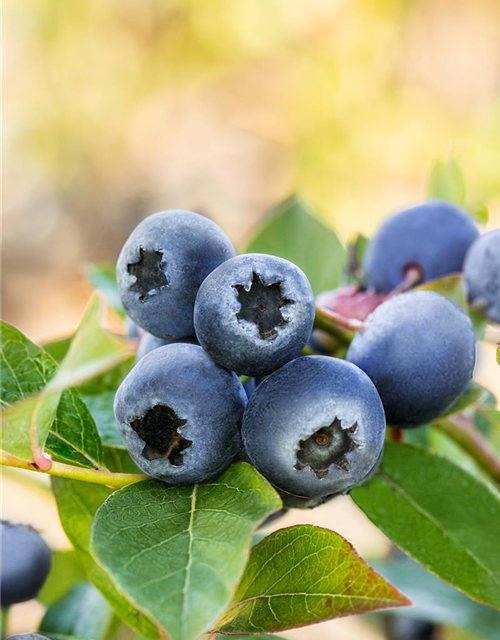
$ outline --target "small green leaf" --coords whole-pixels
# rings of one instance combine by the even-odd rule
[[[497,363],[500,367],[500,345],[498,348],[497,346],[496,357]]]
[[[87,583],[81,583],[74,586],[70,592],[61,600],[51,606],[46,612],[39,626],[39,632],[53,640],[70,640],[71,638],[81,640],[105,640],[113,620],[113,613],[108,603],[95,587]]]
[[[103,293],[110,304],[121,316],[126,315],[124,311],[118,291],[116,280],[116,265],[113,263],[88,263],[85,268],[85,275],[87,279],[94,288]]]
[[[409,617],[425,620],[435,624],[447,625],[466,629],[473,633],[474,637],[479,636],[489,640],[498,640],[498,631],[500,627],[500,613],[494,609],[477,603],[427,571],[422,567],[403,556],[402,558],[383,560],[371,560],[370,563],[387,579],[408,595],[412,602],[411,608],[394,611],[394,615]]]
[[[59,390],[78,386],[114,368],[131,357],[133,353],[125,340],[112,334],[102,327],[102,302],[97,294],[93,295],[86,309],[66,355],[62,361],[56,374],[47,387],[51,390]]]
[[[96,561],[89,550],[92,523],[97,509],[112,492],[105,487],[77,481],[58,478],[52,478],[52,484],[57,503],[61,523],[66,534],[73,545],[89,579],[101,592],[111,605],[119,618],[139,633],[150,640],[159,640],[159,633],[155,624],[146,616],[142,614],[130,599],[127,594],[120,590],[111,577]]]
[[[500,520],[500,494],[492,487],[443,456],[410,445],[388,442],[379,472],[366,484],[354,489],[350,494],[356,503],[376,525],[410,556],[429,570],[478,601],[500,609],[500,557],[498,553],[498,524]]]
[[[66,355],[69,349],[73,336],[70,336],[65,338],[45,343],[41,345],[46,353],[47,353],[58,363],[60,363]]]
[[[124,449],[124,445],[115,419],[113,407],[114,399],[117,390],[123,380],[135,364],[135,356],[131,356],[118,366],[107,372],[87,382],[78,389],[82,396],[94,419],[102,441],[104,445],[116,447]]]
[[[45,449],[61,460],[71,464],[88,468],[94,468],[102,463],[102,454],[101,441],[94,421],[85,403],[75,390],[64,391],[61,395],[56,414],[45,444]]]
[[[102,457],[99,435],[87,408],[76,391],[72,390],[44,395],[47,386],[57,373],[57,365],[50,355],[23,335],[20,331],[2,322],[2,341],[0,353],[2,370],[2,384],[0,397],[5,410],[2,417],[2,449],[7,453],[20,459],[30,461],[36,458],[37,463],[42,459],[41,452],[43,448],[64,461],[90,468],[100,464]]]
[[[440,160],[436,161],[428,179],[427,192],[428,197],[432,199],[440,199],[447,200],[461,206],[465,205],[466,195],[466,189],[465,180],[461,169],[456,159],[451,155],[446,161]]]
[[[57,366],[52,357],[27,338],[16,328],[4,322],[0,322],[0,362],[2,374],[0,381],[0,399],[3,408],[11,405],[27,396],[35,393],[44,388],[55,374]]]
[[[365,563],[346,540],[336,533],[309,525],[302,525],[279,530],[268,536],[252,549],[249,562],[232,603],[216,626],[218,630],[227,633],[256,633],[280,631],[344,616],[411,604],[408,600]]]
[[[52,554],[50,573],[37,597],[40,602],[47,606],[52,605],[66,595],[75,584],[86,580],[86,575],[83,567],[75,551],[73,550],[56,550]]]
[[[218,480],[192,487],[168,487],[161,482],[148,481],[124,488],[110,496],[98,511],[93,527],[92,548],[98,560],[112,576],[116,585],[163,626],[172,640],[194,640],[210,627],[221,614],[229,602],[246,563],[253,530],[270,513],[280,508],[281,502],[276,492],[250,465],[239,463],[229,468]]]
[[[480,405],[489,397],[490,393],[489,391],[474,381],[470,381],[468,390],[460,396],[456,402],[444,413],[440,416],[440,420],[452,416]]]
[[[483,225],[487,225],[489,218],[489,212],[488,208],[484,202],[468,202],[466,208],[469,212],[475,219],[478,224]]]
[[[286,259],[294,263],[302,269],[307,276],[316,295],[323,291],[337,287],[341,281],[346,258],[346,251],[334,232],[312,215],[307,206],[297,199],[292,197],[284,202],[269,214],[268,218],[264,220],[264,225],[247,247],[246,252],[272,254]]]

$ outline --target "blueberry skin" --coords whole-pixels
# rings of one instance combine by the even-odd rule
[[[363,481],[378,462],[383,448],[386,424],[382,403],[373,384],[365,373],[347,361],[325,356],[302,356],[290,362],[262,382],[249,400],[243,419],[242,434],[245,451],[253,464],[277,489],[291,495],[286,505],[304,508],[312,507],[335,495],[346,492]],[[327,470],[320,478],[309,464],[297,468],[301,447],[316,433],[340,420],[339,430],[347,440],[337,451],[339,458],[326,464]],[[293,498],[311,498],[315,500],[293,500]]]
[[[421,267],[423,274],[423,282],[449,274],[461,271],[467,250],[478,237],[479,233],[470,216],[456,205],[445,201],[433,200],[424,204],[404,210],[392,216],[383,223],[369,244],[365,260],[368,287],[380,292],[388,293],[401,284],[407,267],[412,266]]]
[[[178,342],[193,344],[198,344],[195,336],[192,336],[176,340],[170,340],[159,338],[149,333],[144,333],[140,340],[136,356],[136,363],[138,362],[146,355],[157,348]]]
[[[311,287],[304,273],[293,263],[278,257],[262,254],[246,254],[232,258],[213,271],[205,280],[199,290],[196,300],[194,314],[196,335],[202,347],[221,365],[240,374],[255,376],[268,375],[290,360],[299,355],[311,335],[315,313],[315,301]],[[253,304],[250,317],[244,310],[243,303]],[[257,318],[259,323],[248,317]],[[272,298],[264,299],[269,294]]]
[[[235,255],[235,250],[231,242],[220,228],[207,218],[192,212],[180,210],[171,210],[154,214],[142,221],[134,230],[126,242],[120,254],[117,265],[117,283],[123,305],[128,315],[141,327],[159,338],[174,339],[186,337],[194,334],[193,309],[197,291],[206,276],[223,262]],[[144,271],[137,276],[130,272],[136,269],[138,265],[144,265]]]
[[[0,525],[1,537],[1,583],[0,587],[2,606],[6,606],[30,600],[36,597],[47,577],[51,566],[51,551],[39,533],[31,527],[2,520]]]
[[[115,396],[114,411],[124,443],[136,465],[146,474],[169,483],[178,484],[192,484],[208,480],[216,476],[228,466],[241,449],[240,425],[247,398],[242,385],[236,375],[218,366],[198,345],[176,343],[156,349],[144,357],[132,370],[121,384]],[[141,438],[133,427],[137,420],[144,420],[156,405],[170,408],[181,422],[176,432],[191,443],[179,454],[182,462],[176,464],[164,455],[154,459],[143,450],[149,443]],[[162,429],[155,428],[155,437],[160,439],[166,428],[162,421]]]
[[[470,304],[485,305],[485,315],[491,320],[500,324],[500,228],[482,236],[472,245],[467,254],[464,266],[464,275],[469,297]]]
[[[447,299],[434,292],[424,291],[415,291],[398,295],[382,304],[366,319],[364,332],[357,334],[351,344],[347,353],[347,359],[365,371],[374,383],[383,402],[388,424],[403,428],[414,427],[434,420],[453,404],[464,391],[472,377],[475,361],[475,340],[471,321],[462,311]]]

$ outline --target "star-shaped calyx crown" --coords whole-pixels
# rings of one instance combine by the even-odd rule
[[[281,282],[275,282],[267,285],[259,275],[254,272],[252,277],[252,281],[248,289],[242,284],[235,285],[240,305],[240,310],[235,316],[240,319],[255,323],[258,326],[260,338],[265,339],[277,333],[277,328],[288,323],[282,315],[281,311],[285,305],[293,304],[293,300],[288,299],[282,295],[281,286]]]
[[[296,455],[297,461],[295,468],[299,470],[309,467],[316,475],[320,479],[327,476],[329,467],[333,464],[348,473],[351,469],[346,454],[360,447],[351,437],[357,431],[357,423],[346,429],[342,428],[341,421],[336,418],[329,426],[323,427],[314,433],[308,438],[299,442],[299,448]]]
[[[162,262],[164,254],[160,251],[147,251],[140,247],[139,252],[140,256],[138,262],[126,265],[128,273],[136,278],[135,282],[129,287],[130,291],[139,292],[139,300],[144,301],[151,295],[159,289],[168,285],[168,281],[164,271]]]
[[[192,442],[181,435],[178,430],[188,422],[184,419],[180,419],[172,408],[162,405],[155,405],[142,417],[131,422],[131,427],[145,443],[142,454],[146,459],[151,460],[166,458],[173,466],[179,466],[183,464],[182,452],[191,446]]]

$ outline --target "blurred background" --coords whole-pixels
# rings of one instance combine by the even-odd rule
[[[141,218],[155,211],[178,207],[203,212],[221,225],[240,249],[267,210],[292,192],[307,198],[323,221],[337,230],[343,241],[356,231],[370,234],[387,213],[422,199],[426,177],[435,159],[454,152],[463,167],[471,197],[485,201],[490,209],[490,227],[500,226],[500,3],[496,0],[84,0],[4,0],[4,68],[3,316],[37,342],[69,334],[76,326],[90,292],[81,268],[89,261],[114,261],[126,237]],[[346,497],[311,513],[292,514],[282,523],[311,522],[331,527],[346,536],[364,556],[383,552],[388,544]],[[41,484],[34,490],[6,473],[4,514],[39,526],[54,546],[67,545],[49,495]],[[381,638],[380,631],[356,618],[287,633],[287,637],[343,640]],[[40,613],[34,605],[21,605],[12,620],[23,628]],[[489,367],[479,368],[478,380],[492,387]]]

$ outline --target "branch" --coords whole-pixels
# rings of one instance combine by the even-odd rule
[[[472,418],[460,414],[451,417],[447,420],[438,421],[432,424],[445,433],[461,446],[479,465],[495,482],[500,483],[500,459],[491,444],[483,436],[476,427]]]
[[[78,467],[58,462],[52,462],[50,469],[43,470],[38,468],[34,463],[20,459],[7,453],[2,451],[0,455],[0,461],[2,465],[29,470],[39,473],[46,473],[50,475],[77,480],[119,488],[147,479],[146,475],[138,474],[118,473],[114,473],[102,468],[97,470]]]

